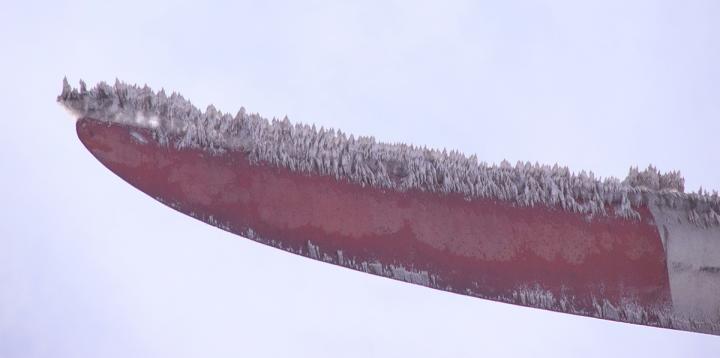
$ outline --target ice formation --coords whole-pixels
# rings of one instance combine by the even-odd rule
[[[267,163],[300,172],[333,176],[337,179],[400,191],[414,190],[459,194],[469,198],[483,198],[506,201],[522,206],[543,205],[589,215],[611,215],[636,220],[641,216],[634,208],[649,204],[681,210],[688,213],[688,220],[699,226],[720,226],[720,199],[717,192],[684,193],[684,180],[678,171],[661,173],[651,165],[642,172],[633,167],[624,181],[611,177],[600,180],[591,172],[572,173],[567,167],[543,165],[519,162],[513,166],[505,160],[497,166],[478,161],[475,155],[468,157],[459,152],[431,149],[409,145],[377,142],[373,137],[355,137],[342,132],[298,123],[292,125],[287,118],[271,121],[241,109],[235,116],[220,112],[211,105],[203,113],[177,93],[153,92],[148,86],[140,87],[116,81],[114,87],[102,82],[90,90],[82,80],[78,89],[71,88],[65,78],[62,91],[57,100],[76,116],[152,129],[156,140],[162,144],[179,148],[201,148],[213,153],[240,151],[246,152],[254,163]]]

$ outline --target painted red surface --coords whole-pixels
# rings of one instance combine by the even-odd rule
[[[612,217],[587,218],[582,215],[545,207],[516,207],[510,203],[484,199],[467,200],[461,196],[413,191],[403,193],[362,186],[329,177],[304,174],[266,165],[252,165],[242,152],[215,155],[196,149],[177,150],[156,144],[149,131],[87,119],[77,121],[78,135],[87,148],[108,168],[137,188],[183,212],[205,220],[219,223],[230,231],[241,234],[251,227],[261,241],[308,256],[308,240],[327,255],[326,261],[339,262],[338,249],[345,260],[401,266],[409,270],[426,271],[435,277],[432,287],[520,304],[512,295],[520,287],[540,287],[558,297],[571,297],[577,309],[593,311],[593,297],[602,297],[616,304],[628,299],[649,309],[668,306],[670,299],[665,253],[657,231],[646,208],[636,208],[644,219],[640,221],[623,220]],[[662,325],[651,315],[646,318],[648,324]],[[130,133],[142,135],[148,142],[143,143]]]

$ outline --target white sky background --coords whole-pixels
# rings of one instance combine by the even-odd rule
[[[72,119],[54,102],[65,74],[73,83],[122,80],[178,91],[202,108],[211,103],[234,114],[242,105],[267,117],[288,115],[294,121],[310,122],[385,140],[459,149],[489,162],[526,160],[567,165],[575,170],[590,169],[602,176],[625,176],[630,165],[656,164],[661,170],[681,169],[689,188],[719,189],[720,75],[720,1],[359,1],[352,4],[333,1],[180,4],[176,2],[123,1],[12,2],[3,4],[0,19],[1,103],[5,116],[0,122],[0,198],[0,357],[296,357],[426,357],[529,356],[652,357],[711,356],[720,352],[719,337],[613,323],[478,300],[371,276],[301,258],[236,237],[175,212],[135,190],[100,165],[77,140]]]

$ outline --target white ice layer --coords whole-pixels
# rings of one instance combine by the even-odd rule
[[[706,227],[700,227],[692,223],[686,216],[684,210],[675,208],[659,208],[651,205],[650,209],[658,227],[667,257],[667,268],[673,304],[673,308],[675,312],[696,321],[720,322],[720,226]]]
[[[701,226],[720,226],[720,199],[717,192],[684,193],[684,180],[678,171],[661,174],[652,165],[643,171],[631,167],[628,177],[622,181],[613,177],[597,179],[592,172],[573,173],[566,167],[543,165],[519,162],[514,166],[504,160],[499,166],[480,162],[475,155],[468,157],[459,152],[431,149],[409,145],[377,142],[373,137],[355,137],[342,132],[298,123],[292,125],[288,119],[268,121],[257,114],[248,114],[243,107],[235,116],[217,110],[211,104],[204,113],[174,91],[169,97],[163,90],[155,94],[148,86],[140,87],[116,81],[114,87],[102,82],[89,90],[81,80],[79,89],[72,88],[64,79],[62,92],[56,99],[78,118],[85,117],[151,129],[159,143],[178,148],[201,148],[213,153],[240,151],[247,153],[253,163],[263,162],[300,172],[328,175],[360,184],[402,191],[415,189],[423,191],[460,194],[470,198],[487,198],[507,201],[522,206],[542,205],[590,215],[613,215],[637,220],[640,216],[633,208],[653,201],[654,205],[686,210],[689,221]]]

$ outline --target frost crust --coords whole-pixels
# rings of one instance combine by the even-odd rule
[[[265,163],[304,173],[326,175],[359,184],[400,191],[415,190],[430,192],[461,194],[467,198],[483,198],[506,201],[521,206],[545,206],[588,215],[615,216],[630,219],[640,219],[640,215],[634,208],[650,203],[686,210],[690,221],[701,226],[720,225],[720,200],[717,192],[684,193],[684,178],[677,172],[661,173],[651,165],[644,172],[633,167],[624,181],[612,177],[599,179],[591,172],[573,173],[566,167],[517,162],[514,166],[505,160],[498,165],[480,162],[475,155],[467,156],[457,151],[431,149],[409,145],[378,142],[372,137],[347,135],[343,132],[299,123],[291,124],[288,118],[268,120],[241,108],[235,116],[220,112],[211,104],[203,113],[175,91],[169,96],[162,90],[156,93],[147,86],[139,87],[118,81],[112,86],[102,82],[89,90],[82,80],[78,89],[71,88],[65,78],[62,91],[57,100],[76,116],[151,129],[158,143],[177,148],[200,148],[215,154],[236,151],[245,152],[253,163]]]

